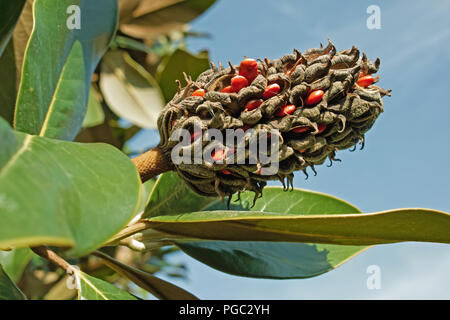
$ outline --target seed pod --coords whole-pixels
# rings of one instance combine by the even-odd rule
[[[327,46],[306,50],[303,54],[296,50],[278,59],[244,60],[240,66],[221,67],[217,68],[212,64],[211,68],[200,75],[195,82],[185,75],[186,87],[181,88],[159,116],[158,124],[161,140],[159,147],[168,160],[178,141],[171,141],[171,134],[182,128],[189,130],[189,141],[180,150],[191,151],[190,157],[193,161],[196,147],[203,147],[204,153],[211,152],[215,147],[220,148],[213,157],[218,159],[221,151],[224,159],[223,163],[208,163],[203,157],[199,163],[173,164],[179,175],[193,190],[203,195],[224,197],[246,190],[255,191],[255,200],[269,180],[280,180],[285,187],[291,185],[294,171],[310,168],[315,171],[314,165],[320,165],[328,158],[331,162],[336,161],[336,151],[353,147],[360,143],[364,144],[364,134],[371,128],[383,109],[383,96],[390,95],[390,90],[385,90],[373,84],[380,78],[371,75],[379,70],[380,60],[371,61],[355,47],[338,52],[330,40]],[[233,154],[228,154],[225,142],[216,141],[208,129],[217,129],[225,138],[227,129],[241,129],[242,137],[233,148]],[[278,168],[271,172],[271,162],[263,161],[252,154],[250,148],[255,141],[259,148],[273,141],[278,143],[278,149],[268,150],[267,155],[275,157]],[[261,140],[261,135],[271,129],[278,130],[268,141]],[[361,75],[371,80],[357,85]]]
[[[333,57],[331,65],[332,69],[346,69],[351,67],[355,65],[357,62],[359,58],[359,51],[356,47],[352,47],[352,48],[349,52],[348,50],[341,52],[342,53]]]
[[[328,59],[326,62],[322,63],[317,63],[310,66],[306,68],[305,73],[305,81],[308,83],[313,83],[314,81],[327,75],[329,71],[331,64],[331,60]]]

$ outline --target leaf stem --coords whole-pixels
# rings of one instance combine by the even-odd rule
[[[68,273],[71,274],[73,269],[71,265],[69,263],[59,256],[56,253],[45,246],[38,246],[34,247],[29,248],[35,253],[41,257],[51,262],[57,266],[60,267]]]
[[[138,232],[140,232],[148,228],[148,224],[144,221],[139,221],[129,226],[128,226],[123,229],[117,234],[112,238],[111,238],[105,246],[116,245],[119,241],[132,235]]]

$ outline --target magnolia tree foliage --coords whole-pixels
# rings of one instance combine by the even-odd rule
[[[266,187],[261,197],[255,199],[252,191],[261,192],[266,180],[277,178],[292,180],[292,171],[310,168],[328,158],[333,161],[336,148],[344,149],[357,144],[382,111],[382,96],[390,93],[374,85],[379,62],[371,62],[355,48],[338,52],[331,42],[323,48],[295,52],[278,60],[262,60],[228,67],[210,65],[207,52],[192,53],[185,49],[185,38],[203,34],[187,31],[186,24],[213,4],[213,0],[159,1],[157,7],[152,0],[129,1],[125,0],[17,0],[0,2],[0,79],[2,86],[0,103],[0,299],[136,299],[151,294],[160,299],[196,299],[195,295],[155,276],[157,271],[173,277],[185,277],[184,266],[169,263],[165,256],[179,250],[220,271],[246,277],[281,279],[314,277],[332,270],[372,245],[408,241],[450,243],[450,215],[444,212],[415,208],[363,213],[353,205],[329,195],[292,188]],[[195,122],[199,123],[201,130],[268,126],[279,130],[285,157],[273,175],[264,176],[261,164],[174,165],[168,155],[174,146],[168,144],[168,136],[176,127],[188,129]],[[142,128],[159,129],[160,138],[149,142],[150,151],[132,149],[128,143]]]

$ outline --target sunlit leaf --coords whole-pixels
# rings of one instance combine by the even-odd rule
[[[136,169],[127,156],[110,145],[102,144],[83,144],[45,138],[13,131],[4,120],[0,119],[0,140],[2,144],[0,151],[0,216],[3,220],[0,224],[0,248],[34,246],[43,244],[65,246],[74,246],[70,254],[77,255],[84,254],[99,247],[122,228],[136,213],[139,203],[141,183]]]
[[[151,179],[142,184],[142,194],[140,206],[138,212],[143,212],[147,206],[149,201],[150,201],[150,197],[155,184],[156,184],[156,179]]]
[[[272,278],[303,278],[318,275],[331,270],[335,268],[365,248],[361,246],[344,246],[323,244],[276,243],[257,241],[253,242],[237,241],[176,241],[177,245],[185,252],[194,258],[212,267],[225,272],[242,276]],[[173,172],[162,174],[156,184],[146,211],[146,216],[171,215],[193,211],[217,209],[226,209],[226,204],[222,204],[219,199],[212,197],[202,197],[195,193]],[[339,213],[360,212],[357,208],[339,199],[321,194],[311,193],[304,197],[304,201],[294,204],[288,201],[272,202],[268,203],[262,199],[258,200],[255,209],[263,211],[273,209],[276,202],[278,206],[276,210],[287,213],[295,212],[305,206],[316,204],[316,209],[331,213]],[[254,195],[250,192],[241,194],[242,201],[251,203]],[[281,188],[269,189],[268,195],[269,199],[279,193],[285,195]]]
[[[275,242],[256,241],[252,242],[242,241],[178,241],[177,244],[182,250],[196,259],[214,268],[231,274],[250,277],[265,278],[304,278],[316,276],[334,269],[366,248],[362,246],[347,246],[327,244]],[[280,188],[269,188],[264,191],[264,198],[258,200],[253,209],[263,212],[272,210],[281,213],[291,214],[314,207],[314,210],[323,214],[354,213],[360,212],[357,208],[342,200],[323,194],[305,191],[295,196],[302,201],[292,201],[292,197],[286,198],[287,193]],[[226,210],[226,204],[216,201],[204,210],[219,209]],[[242,202],[250,204],[253,200],[253,195],[250,191],[241,195]]]
[[[80,286],[79,291],[78,299],[81,300],[137,300],[137,298],[129,293],[119,288],[114,285],[100,279],[90,276],[85,273],[78,271],[74,272],[78,278]]]
[[[91,85],[88,102],[87,111],[84,119],[82,125],[83,128],[87,128],[92,127],[99,125],[103,123],[105,119],[105,115],[103,109],[99,100],[98,99],[99,93],[95,86]]]
[[[117,20],[117,2],[113,0],[99,0],[95,1],[83,0],[35,0],[33,8],[34,25],[25,54],[23,65],[23,75],[18,95],[14,121],[14,126],[18,130],[32,134],[67,140],[72,140],[80,128],[86,111],[91,76],[99,60],[107,49],[115,31]],[[80,30],[67,23],[78,16],[76,12],[68,10],[75,5],[80,7]]]
[[[156,81],[146,70],[130,57],[127,52],[120,50],[108,52],[104,57],[101,66],[100,83],[100,87],[104,97],[109,107],[119,116],[143,128],[157,128],[157,118],[165,103],[160,88]]]
[[[145,210],[143,217],[148,217],[169,214],[175,214],[200,210],[210,204],[217,201],[217,198],[211,197],[203,197],[192,191],[184,182],[179,179],[178,175],[174,172],[168,172],[161,175],[156,182]]]
[[[31,258],[33,254],[29,248],[20,248],[7,251],[0,251],[0,264],[3,266],[4,270],[14,282],[18,282],[23,272]]]
[[[299,190],[271,195],[275,188],[268,188],[264,189],[264,196],[257,202],[257,206],[265,206],[264,211],[257,211],[260,207],[251,208],[251,199],[243,199],[239,202],[232,204],[231,210],[215,210],[178,214],[162,215],[150,218],[150,227],[159,231],[183,236],[187,238],[196,238],[214,240],[252,241],[306,242],[353,245],[367,245],[405,241],[417,241],[450,243],[450,214],[436,210],[416,208],[398,209],[372,213],[352,214],[344,214],[334,205],[330,206],[330,211],[317,210],[317,201],[322,197],[308,197],[312,192]],[[288,214],[279,212],[279,208],[283,202],[288,202],[293,206],[302,203],[301,210]]]

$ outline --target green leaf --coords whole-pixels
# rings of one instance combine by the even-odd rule
[[[115,32],[117,20],[117,1],[111,0],[100,0],[96,1],[82,0],[35,0],[33,8],[34,26],[25,54],[23,66],[22,78],[17,101],[14,123],[15,128],[20,131],[58,139],[72,140],[80,128],[86,111],[91,76],[99,60],[106,51]],[[69,6],[78,5],[80,9],[80,30],[68,28],[77,16],[76,11],[68,11]]]
[[[153,179],[148,180],[142,184],[142,195],[140,205],[137,213],[144,212],[146,207],[147,207],[149,200],[150,202],[150,197],[153,189],[156,183],[156,179],[153,178]]]
[[[157,119],[160,112],[164,106],[164,102],[162,94],[157,82],[146,70],[130,57],[127,52],[120,50],[115,50],[107,53],[102,60],[100,78],[100,87],[106,102],[111,109],[119,116],[143,128],[157,128]]]
[[[251,202],[248,198],[232,205],[232,210],[205,211],[153,217],[149,219],[150,227],[159,231],[183,236],[187,238],[194,238],[214,240],[258,241],[306,242],[352,245],[367,245],[408,241],[416,241],[450,243],[450,213],[429,209],[412,208],[391,210],[372,213],[352,214],[339,214],[343,211],[335,205],[330,206],[330,211],[320,211],[316,209],[318,200],[322,199],[319,193],[308,191],[296,190],[271,196],[275,188],[266,188],[261,201],[257,201],[253,212],[244,210],[250,210]],[[280,205],[285,202],[294,206],[302,202],[302,209],[295,213],[287,214],[278,212]],[[264,213],[260,208],[264,205]]]
[[[270,242],[222,241],[201,241],[189,242],[176,242],[183,251],[192,257],[220,271],[235,275],[247,277],[281,279],[314,277],[334,269],[363,251],[366,247],[322,244],[290,243],[280,242]]]
[[[209,68],[209,58],[207,54],[203,53],[196,55],[194,55],[183,49],[178,49],[173,52],[173,54],[162,61],[158,68],[157,79],[167,102],[171,100],[177,91],[178,88],[175,80],[184,81],[183,72],[190,76],[195,80],[201,73]]]
[[[84,119],[82,125],[83,128],[87,128],[92,127],[99,125],[103,123],[105,119],[105,115],[103,109],[99,100],[98,99],[99,93],[95,86],[91,85],[88,102],[87,111]]]
[[[26,300],[26,297],[9,277],[3,269],[2,265],[0,263],[0,300]]]
[[[186,253],[198,260],[214,268],[232,274],[251,277],[276,278],[302,278],[314,276],[332,270],[350,258],[362,251],[365,247],[315,244],[280,243],[260,242],[200,241],[177,241],[176,244]],[[219,209],[227,208],[217,198],[200,196],[192,191],[174,172],[168,172],[159,177],[144,216],[172,215],[192,211]],[[258,200],[255,207],[263,212],[267,208],[287,213],[299,210],[306,205],[316,205],[317,209],[326,212],[337,213],[360,212],[357,208],[341,200],[321,194],[309,193],[304,200],[295,206],[288,202],[264,201],[272,197],[282,196],[286,194],[280,188],[268,189],[268,192],[264,198]],[[242,201],[251,204],[254,195],[249,192],[241,195]]]
[[[1,56],[10,39],[15,26],[23,8],[26,0],[16,0],[14,1],[2,1],[0,4],[0,56]]]
[[[10,41],[5,50],[3,54],[0,58],[0,85],[2,89],[0,92],[0,117],[2,117],[6,120],[11,124],[13,123],[14,113],[15,104],[17,91],[16,84],[16,71],[14,53],[14,49],[12,41]]]
[[[158,278],[150,274],[124,264],[117,260],[101,252],[97,251],[95,255],[101,258],[106,265],[119,274],[135,283],[137,285],[153,294],[156,297],[160,299],[179,300],[197,300],[198,298],[183,289],[168,282]]]
[[[43,244],[62,246],[75,246],[69,253],[73,255],[81,255],[96,249],[125,226],[136,213],[140,201],[141,182],[135,167],[126,155],[108,144],[87,144],[68,142],[30,135],[13,131],[4,120],[0,119],[0,140],[2,144],[0,151],[0,215],[2,219],[0,226],[0,247],[14,247],[35,246]]]
[[[16,104],[16,99],[22,74],[22,70],[23,58],[27,43],[31,33],[33,25],[32,4],[34,0],[27,0],[13,33],[12,37],[7,46],[3,54],[0,58],[0,86],[3,90],[0,90],[0,116],[4,117],[12,126],[13,123],[15,106]]]
[[[174,30],[178,30],[184,27],[184,25],[194,19],[211,6],[216,0],[162,0],[158,1],[152,0],[141,0],[137,5],[137,1],[123,0],[119,0],[121,8],[121,21],[120,30],[124,33],[133,37],[146,39],[155,37],[159,35],[166,34]],[[131,4],[126,5],[127,1]]]
[[[113,43],[111,45],[112,48],[116,49],[117,47],[139,51],[147,53],[151,53],[152,52],[152,48],[144,43],[125,36],[116,36],[114,39]]]
[[[29,261],[30,261],[33,254],[29,248],[20,248],[7,251],[0,251],[0,264],[3,265],[4,270],[14,282],[18,282]]]
[[[159,176],[153,189],[148,204],[142,217],[152,217],[162,215],[176,214],[200,210],[212,203],[217,201],[217,198],[200,196],[189,188],[178,176],[175,172],[168,172]]]
[[[16,80],[18,89],[20,83],[23,63],[24,56],[27,45],[30,37],[33,30],[34,21],[33,16],[33,6],[34,0],[26,0],[26,2],[16,26],[13,33],[12,37],[11,42],[13,42],[14,51],[16,70],[18,74]]]
[[[139,300],[129,293],[107,282],[97,278],[88,275],[84,273],[79,271],[74,271],[79,281],[79,291],[78,299],[81,300]]]
[[[293,278],[306,278],[316,276],[332,270],[367,248],[360,246],[345,246],[326,244],[271,242],[257,241],[253,242],[237,241],[181,241],[176,243],[182,250],[194,258],[212,267],[224,272],[241,276],[261,278],[276,278],[280,279]],[[277,187],[265,189],[263,198],[257,201],[254,209],[262,212],[269,211],[276,211],[277,213],[292,214],[314,207],[314,211],[324,214],[353,213],[361,213],[357,208],[342,200],[322,194],[310,192],[303,192],[295,195],[302,201],[289,201],[292,197],[286,198],[287,193]],[[227,205],[217,201],[204,210],[225,210]],[[242,203],[248,205],[252,203],[253,195],[250,191],[241,195]]]

